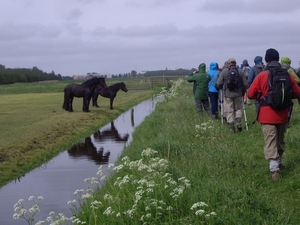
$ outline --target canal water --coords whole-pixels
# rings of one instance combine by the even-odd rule
[[[117,118],[84,139],[78,144],[63,152],[48,162],[26,174],[22,177],[8,184],[0,189],[0,225],[25,225],[28,223],[23,219],[13,219],[14,209],[14,205],[20,199],[24,199],[24,205],[27,210],[33,205],[32,201],[28,201],[29,196],[35,196],[35,201],[39,195],[44,197],[40,206],[40,211],[35,216],[35,223],[41,220],[45,220],[51,211],[57,214],[62,213],[68,217],[73,216],[70,209],[72,207],[66,203],[69,201],[75,199],[74,192],[78,189],[88,189],[88,184],[83,180],[86,178],[97,177],[97,172],[100,165],[103,165],[102,172],[107,175],[112,174],[112,169],[108,167],[108,164],[116,162],[124,147],[130,143],[132,139],[132,134],[134,130],[146,117],[152,113],[155,108],[156,100],[152,98],[142,102],[126,112],[122,114]]]

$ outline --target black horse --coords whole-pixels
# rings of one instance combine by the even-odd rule
[[[99,86],[96,88],[95,88],[93,96],[93,106],[98,107],[99,107],[97,103],[98,95],[102,95],[101,96],[106,98],[110,98],[110,108],[112,111],[113,107],[113,103],[115,96],[116,98],[117,93],[120,89],[125,92],[129,91],[128,90],[123,82],[119,83],[117,83],[110,86],[106,88]]]
[[[73,105],[72,105],[74,96],[75,97],[83,97],[83,106],[82,108],[83,112],[90,112],[89,109],[89,104],[94,92],[94,89],[107,88],[106,81],[105,83],[105,78],[101,78],[95,77],[86,81],[81,84],[74,84],[72,83],[65,86],[64,91],[64,100],[63,107],[61,107],[67,111],[72,112],[73,112]]]

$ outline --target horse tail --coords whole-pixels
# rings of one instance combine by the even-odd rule
[[[69,107],[68,100],[67,94],[65,89],[64,92],[64,100],[62,108],[67,111],[68,111],[68,105]]]
[[[64,95],[64,100],[62,108],[66,110],[66,97]]]

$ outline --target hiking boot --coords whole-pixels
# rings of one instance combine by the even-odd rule
[[[237,117],[239,118],[236,118],[237,128],[239,132],[242,131],[242,121],[241,117]]]
[[[234,123],[230,123],[229,126],[230,124],[230,132],[234,134],[235,132],[235,130]]]
[[[215,119],[218,119],[218,114],[215,114],[211,116]]]
[[[280,179],[280,171],[279,170],[277,171],[272,172],[272,179],[275,181],[279,179]]]
[[[240,124],[236,126],[238,127],[237,128],[240,133],[242,130],[242,125]]]

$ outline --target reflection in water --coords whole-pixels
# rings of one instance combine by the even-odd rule
[[[78,143],[68,150],[69,155],[75,158],[78,157],[85,157],[90,160],[94,161],[97,165],[106,164],[108,163],[110,154],[110,150],[105,153],[104,152],[104,147],[100,147],[100,148],[101,149],[97,150],[97,146],[93,143],[91,137],[93,137],[93,140],[98,143],[103,143],[108,140],[111,140],[115,142],[122,142],[126,143],[128,140],[129,135],[127,132],[126,134],[122,136],[118,131],[115,126],[114,122],[113,120],[110,124],[110,128],[107,128],[101,131],[99,130],[93,134],[89,137],[85,138],[84,142],[82,143]]]
[[[35,215],[36,221],[41,220],[45,220],[50,212],[62,213],[68,217],[72,215],[68,201],[75,198],[73,194],[76,189],[86,189],[87,185],[83,179],[95,176],[101,163],[103,174],[109,176],[113,171],[107,164],[116,162],[125,146],[129,144],[132,140],[132,131],[155,109],[155,100],[149,99],[129,110],[125,112],[112,122],[102,127],[96,132],[83,140],[83,142],[61,153],[40,167],[33,170],[12,182],[0,188],[0,225],[24,225],[24,219],[14,220],[12,216],[14,214],[13,205],[20,199],[24,199],[25,208],[29,209],[33,205],[25,200],[30,196],[43,196],[44,200],[40,208],[40,212]]]
[[[131,111],[131,126],[134,127],[135,126],[134,121],[134,108],[132,108]]]
[[[85,137],[85,142],[74,146],[68,150],[68,154],[72,157],[76,158],[77,157],[81,158],[84,157],[88,158],[88,159],[93,161],[96,162],[97,165],[103,164],[107,164],[109,160],[110,152],[103,154],[104,153],[104,149],[102,147],[98,152],[91,140],[91,137],[87,137],[86,139]]]
[[[97,147],[92,141],[91,136],[85,138],[84,142],[73,146],[73,147],[68,150],[68,154],[73,157],[85,157],[92,161],[96,162],[97,165],[103,164],[107,164],[109,161],[110,151],[107,151],[104,155],[104,147],[100,147],[99,151],[98,149],[97,151]],[[127,142],[129,137],[129,133],[124,134],[126,135],[121,136],[116,128],[114,124],[114,120],[110,123],[110,127],[105,129],[101,131],[99,130],[92,135],[94,139],[95,142],[99,143],[103,143],[108,140],[112,140],[114,142],[122,142],[126,143]]]
[[[127,132],[122,138],[121,136],[116,128],[114,124],[114,121],[112,121],[111,124],[110,129],[106,129],[101,131],[99,130],[93,134],[94,137],[96,141],[102,142],[107,140],[110,139],[116,142],[127,142],[128,138],[129,138],[129,134]]]

